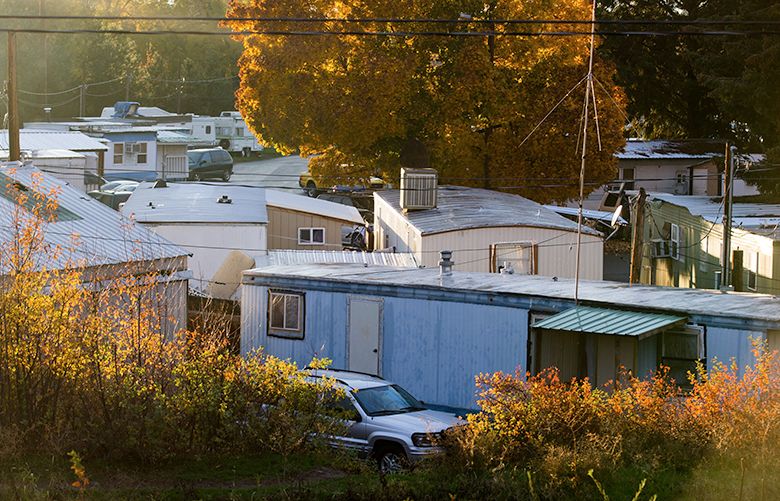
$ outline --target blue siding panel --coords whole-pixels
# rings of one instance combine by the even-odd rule
[[[739,330],[714,327],[708,327],[706,334],[706,346],[708,362],[708,367],[712,368],[712,363],[716,358],[719,362],[729,365],[732,360],[736,361],[739,369],[739,376],[743,374],[745,366],[755,364],[755,359],[753,352],[753,339],[761,340],[765,339],[764,333],[756,331]]]

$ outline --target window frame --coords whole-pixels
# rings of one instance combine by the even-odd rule
[[[326,244],[326,228],[322,227],[298,227],[298,245],[303,245],[320,246]],[[315,230],[320,230],[322,233],[322,241],[320,242],[314,240],[314,234]],[[309,239],[307,240],[302,238],[302,231],[309,231]]]
[[[138,151],[136,154],[136,164],[144,164],[144,165],[148,163],[148,142],[138,142]]]
[[[538,246],[536,242],[532,241],[518,241],[514,242],[498,242],[494,243],[489,246],[490,258],[490,272],[495,273],[499,273],[505,261],[511,264],[518,263],[524,264],[527,269],[525,271],[520,267],[512,267],[514,273],[526,275],[538,275]],[[523,253],[521,259],[514,258],[514,254],[519,252]],[[502,260],[500,252],[505,256],[509,256]]]
[[[113,153],[112,151],[113,158],[113,165],[120,165],[124,164],[124,142],[113,142]],[[117,154],[117,148],[120,151]],[[119,158],[119,161],[116,160]]]
[[[267,336],[274,337],[297,340],[302,340],[305,336],[305,293],[301,291],[296,291],[280,289],[269,289],[267,296],[267,329]],[[298,323],[297,328],[291,328],[287,327],[286,317],[287,311],[287,298],[296,297],[298,301],[297,319]],[[285,315],[283,321],[284,327],[273,326],[273,299],[280,296],[285,297],[283,308]]]
[[[681,229],[679,225],[675,223],[670,223],[670,237],[669,254],[672,259],[679,261],[681,256],[680,252],[681,242]]]

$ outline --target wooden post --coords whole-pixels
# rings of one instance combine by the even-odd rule
[[[743,262],[744,264],[743,251],[741,250],[733,250],[732,275],[732,284],[735,291],[740,292],[745,292],[744,276],[743,269],[744,269]]]
[[[633,227],[631,251],[630,276],[629,284],[639,283],[641,278],[641,272],[643,252],[644,220],[644,208],[646,197],[646,193],[644,188],[640,188],[638,198],[632,210]]]
[[[8,34],[8,131],[9,141],[9,161],[13,162],[21,159],[19,130],[20,126],[17,91],[16,52],[16,33],[11,30]]]

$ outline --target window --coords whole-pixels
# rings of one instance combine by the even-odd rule
[[[115,165],[119,165],[123,163],[124,153],[124,143],[113,143],[113,162]]]
[[[228,136],[228,138],[231,134],[231,128],[229,127],[216,127],[216,135],[219,136]]]
[[[625,182],[625,190],[633,190],[634,186],[635,172],[633,167],[631,168],[624,168],[620,170],[621,177],[621,181]]]
[[[208,126],[205,126],[205,133],[207,134],[211,134],[212,128],[210,125],[206,125]]]
[[[294,339],[303,339],[304,335],[304,301],[305,297],[302,293],[269,290],[268,311],[268,336],[282,337]]]
[[[531,242],[510,242],[506,243],[497,243],[490,246],[490,272],[499,272],[505,268],[511,268],[514,273],[532,275],[538,273],[538,246]]]
[[[147,145],[146,141],[141,143],[137,143],[136,148],[137,155],[136,160],[136,164],[147,164]]]
[[[696,325],[689,325],[684,327],[667,331],[661,334],[661,365],[669,368],[669,375],[683,388],[690,387],[688,376],[689,372],[695,374],[697,363],[705,360],[704,328]]]
[[[235,131],[235,135],[238,137],[243,137],[243,128],[236,128]]]
[[[298,244],[303,245],[323,245],[325,242],[325,228],[298,228]]]
[[[680,260],[681,254],[680,255],[681,243],[681,234],[680,227],[676,224],[670,224],[670,240],[669,251],[670,257],[676,260]]]

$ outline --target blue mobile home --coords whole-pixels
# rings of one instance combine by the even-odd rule
[[[547,367],[558,366],[562,377],[587,376],[598,385],[620,376],[621,366],[637,375],[646,375],[663,363],[680,379],[700,360],[711,366],[714,360],[735,361],[742,367],[752,362],[752,339],[767,340],[774,349],[780,342],[780,300],[772,296],[643,286],[597,281],[580,281],[580,304],[574,305],[574,281],[537,276],[458,272],[442,276],[439,269],[410,269],[350,264],[271,266],[243,273],[241,344],[243,354],[262,347],[270,354],[305,365],[315,356],[333,359],[333,367],[375,373],[402,385],[427,402],[458,407],[473,407],[476,401],[474,379],[478,373],[528,371],[535,373]]]

